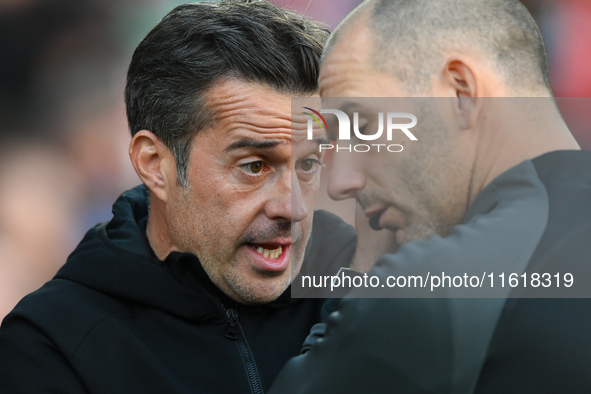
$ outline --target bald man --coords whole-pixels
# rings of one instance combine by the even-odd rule
[[[388,246],[369,273],[385,284],[388,277],[467,272],[490,275],[497,283],[462,293],[452,287],[431,293],[418,289],[378,287],[355,288],[329,318],[325,337],[317,341],[309,352],[290,361],[279,376],[271,393],[544,393],[589,391],[591,383],[587,368],[591,361],[591,341],[587,333],[591,323],[591,303],[588,298],[575,299],[557,298],[587,296],[589,274],[584,269],[591,255],[591,153],[581,151],[560,115],[547,80],[547,58],[540,34],[528,11],[516,0],[377,0],[364,2],[339,26],[325,49],[319,80],[323,106],[358,114],[360,139],[368,139],[366,130],[376,130],[377,112],[397,111],[384,103],[394,102],[416,114],[415,142],[399,132],[374,141],[403,146],[402,153],[376,152],[360,153],[344,150],[335,152],[328,187],[333,199],[356,198],[374,230],[391,237]],[[371,101],[366,97],[412,97],[416,99]],[[501,289],[500,274],[519,278]],[[331,135],[335,145],[345,143],[340,133]],[[549,274],[551,281],[540,284],[542,274]]]

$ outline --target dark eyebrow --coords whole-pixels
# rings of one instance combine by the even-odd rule
[[[272,148],[284,142],[284,141],[273,140],[263,141],[253,139],[249,138],[244,138],[236,141],[227,146],[224,150],[226,152],[239,149],[246,148],[267,149]],[[318,137],[313,140],[317,145],[324,144],[329,144],[330,142],[327,138],[323,137]]]
[[[328,144],[331,142],[325,137],[318,137],[313,140],[319,145],[324,144]]]
[[[283,141],[275,140],[266,140],[262,141],[249,138],[244,138],[236,141],[227,146],[223,151],[226,152],[238,149],[245,148],[267,149],[272,148],[284,142]]]

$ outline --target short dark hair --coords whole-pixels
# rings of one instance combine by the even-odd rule
[[[176,7],[146,36],[135,50],[128,70],[125,98],[128,121],[132,135],[143,129],[150,130],[173,152],[177,167],[177,181],[179,185],[187,186],[186,174],[191,141],[196,133],[206,127],[212,119],[205,99],[207,91],[220,79],[230,77],[265,84],[282,93],[298,95],[307,95],[316,92],[320,57],[329,32],[325,26],[317,22],[311,21],[294,12],[274,6],[266,1],[224,1],[217,2],[192,3]]]

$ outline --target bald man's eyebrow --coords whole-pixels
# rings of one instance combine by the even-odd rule
[[[352,101],[348,101],[343,104],[343,105],[339,107],[339,109],[347,114],[350,114],[354,112],[359,112],[361,108],[362,110],[364,106],[360,106],[359,103]]]
[[[224,149],[224,152],[228,152],[234,150],[245,148],[266,149],[272,148],[284,142],[285,141],[273,140],[257,140],[249,138],[244,138],[233,142]]]

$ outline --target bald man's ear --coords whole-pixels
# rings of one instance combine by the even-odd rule
[[[160,140],[156,135],[147,130],[141,130],[134,135],[130,144],[129,152],[130,158],[136,172],[142,181],[158,199],[166,202],[168,197],[168,191],[170,187],[176,185],[176,165],[172,153]]]
[[[451,95],[457,97],[456,106],[460,121],[460,127],[464,129],[472,128],[477,118],[477,111],[480,103],[478,99],[479,93],[478,78],[472,67],[463,59],[457,58],[449,58],[445,65],[443,76],[445,84],[450,91]]]

